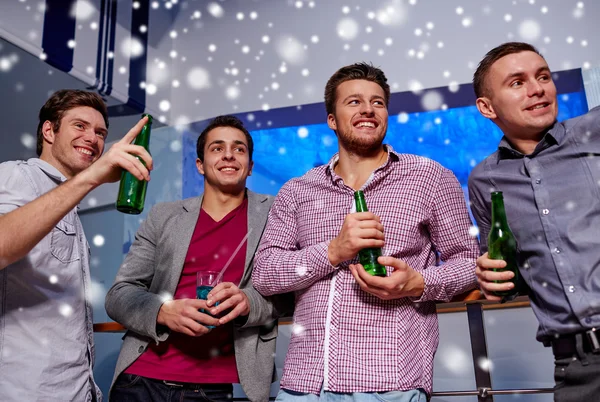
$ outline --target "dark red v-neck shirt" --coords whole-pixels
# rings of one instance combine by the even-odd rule
[[[206,335],[198,337],[192,337],[173,331],[167,340],[157,345],[151,341],[146,351],[124,372],[151,378],[172,381],[195,383],[239,383],[233,344],[233,323],[215,328]],[[186,256],[183,270],[173,299],[196,298],[196,272],[201,271],[220,271],[247,234],[248,203],[247,198],[241,204],[218,222],[214,221],[205,211],[201,210]],[[246,251],[246,242],[238,251],[223,276],[223,282],[232,282],[238,286],[244,270]]]

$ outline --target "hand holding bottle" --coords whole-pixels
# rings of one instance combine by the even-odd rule
[[[494,301],[501,301],[503,297],[495,295],[495,293],[503,293],[508,292],[514,288],[514,284],[510,280],[514,278],[514,273],[509,270],[501,270],[506,267],[506,263],[504,260],[490,259],[487,252],[479,257],[477,260],[476,274],[479,286],[486,299]]]
[[[124,169],[130,172],[137,178],[141,180],[150,180],[150,170],[152,170],[152,159],[150,154],[142,147],[131,143],[141,131],[148,120],[144,117],[119,141],[112,145],[110,149],[94,163],[78,175],[80,180],[87,182],[93,188],[105,183],[116,182],[121,178],[121,174]],[[139,156],[144,162],[143,163],[133,155]]]

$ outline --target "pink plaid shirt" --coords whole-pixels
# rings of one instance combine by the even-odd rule
[[[328,244],[339,233],[346,215],[354,210],[353,192],[332,169],[339,156],[334,156],[328,165],[314,168],[301,177],[290,180],[281,189],[270,211],[268,222],[257,253],[252,279],[256,289],[264,295],[295,291],[296,301],[292,334],[280,386],[288,390],[318,394],[323,386],[325,390],[336,392],[379,392],[422,388],[429,394],[432,390],[433,361],[439,338],[435,301],[445,301],[476,286],[475,261],[479,254],[477,240],[469,234],[470,222],[462,189],[452,172],[433,161],[419,156],[396,153],[387,145],[388,161],[374,172],[363,188],[369,210],[379,216],[384,227],[386,244],[383,253],[403,260],[423,275],[425,282],[424,293],[420,299],[404,298],[384,301],[361,290],[348,268],[349,263],[357,263],[357,258],[332,267],[328,259]]]

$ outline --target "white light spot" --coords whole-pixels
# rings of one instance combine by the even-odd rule
[[[406,21],[407,15],[407,11],[405,7],[401,1],[397,0],[393,0],[388,3],[382,8],[377,11],[376,16],[377,21],[381,24],[385,26],[398,26],[402,24]]]
[[[181,141],[176,139],[170,142],[170,150],[173,152],[178,152],[182,150],[182,143]]]
[[[422,29],[418,28],[416,28],[414,32],[415,36],[421,36],[423,32]]]
[[[72,49],[76,47],[76,43],[75,40],[72,39],[67,42],[67,46]]]
[[[269,104],[266,103],[262,105],[262,110],[264,111],[268,111],[270,108]]]
[[[266,44],[267,43],[269,43],[270,39],[271,38],[267,35],[264,35],[261,40],[262,40],[262,42]]]
[[[54,284],[58,283],[58,279],[57,275],[51,275],[49,278],[49,283]]]
[[[508,22],[512,21],[512,15],[510,14],[506,14],[504,15],[504,19],[507,23]]]
[[[576,206],[575,202],[572,201],[568,201],[565,206],[565,209],[568,211],[572,211],[574,210]]]
[[[329,135],[326,135],[322,137],[322,142],[324,146],[328,147],[333,145],[334,143],[334,139],[333,137]]]
[[[582,66],[583,69],[587,70],[591,68],[591,66],[590,62],[587,62],[587,61],[583,63]]]
[[[465,27],[470,27],[472,25],[472,21],[471,18],[467,17],[462,20],[462,25]]]
[[[90,197],[88,201],[88,205],[91,207],[96,207],[98,203],[98,202],[97,198],[94,197]]]
[[[544,6],[542,8],[541,6],[541,11],[544,15],[545,14],[548,12],[548,7]]]
[[[309,134],[309,130],[305,127],[300,127],[297,132],[297,134],[299,138],[307,138]]]
[[[126,38],[122,43],[120,48],[122,54],[126,57],[136,58],[140,56],[144,53],[144,48],[140,40],[134,37]]]
[[[137,1],[134,1],[132,4],[133,9],[139,9],[140,5],[141,4]]]
[[[150,95],[152,95],[156,94],[157,90],[157,86],[154,84],[150,83],[145,86],[146,93]]]
[[[247,45],[245,45],[241,48],[242,52],[242,53],[247,54],[250,52],[250,47]]]
[[[408,89],[412,92],[416,94],[418,94],[423,90],[423,86],[419,81],[415,80],[412,80],[408,82]]]
[[[242,12],[238,12],[236,15],[237,20],[241,20],[240,21],[244,19],[244,13]]]
[[[454,93],[458,92],[459,88],[459,86],[458,82],[454,81],[451,81],[448,86],[449,91]]]
[[[477,363],[480,368],[485,371],[491,372],[493,369],[493,364],[491,360],[487,358],[480,358]]]
[[[233,85],[228,87],[227,86],[225,93],[226,98],[230,100],[234,100],[238,98],[240,94],[240,90],[238,86]]]
[[[276,47],[276,51],[281,58],[288,63],[295,65],[300,64],[304,62],[306,57],[306,53],[303,46],[301,42],[295,38],[291,36],[284,36],[278,40]]]
[[[298,336],[303,334],[305,330],[305,329],[302,325],[295,323],[294,323],[292,327],[292,332],[293,334]]]
[[[449,345],[443,349],[441,362],[442,361],[444,366],[452,373],[457,374],[461,374],[466,375],[468,372],[469,364],[469,360],[463,350],[455,346]]]
[[[319,42],[319,37],[316,35],[312,35],[311,38],[311,42],[316,44],[317,43]]]
[[[440,40],[437,44],[438,49],[439,48],[443,48],[444,47],[444,43],[441,41]]]
[[[584,40],[581,41],[581,45],[582,47],[586,47],[588,45],[588,41],[584,39]]]
[[[31,150],[35,149],[36,145],[36,139],[32,134],[28,133],[23,133],[20,138],[21,144],[26,148]]]
[[[455,11],[457,15],[462,15],[464,13],[464,9],[461,7],[457,7]]]
[[[154,9],[158,9],[160,5],[158,2],[159,1],[155,1],[151,3],[151,7]]]
[[[222,7],[217,3],[216,2],[212,2],[208,4],[207,9],[210,14],[214,17],[216,18],[220,18],[224,15],[224,11]]]
[[[195,90],[200,90],[210,88],[210,77],[208,71],[203,68],[199,67],[195,67],[188,72],[187,77],[187,82],[190,87]]]
[[[306,69],[306,68],[301,71],[302,76],[306,77],[309,76],[310,73],[308,69]]]
[[[532,20],[524,20],[519,26],[519,34],[521,38],[527,41],[534,41],[538,39],[541,33],[541,28],[540,24],[536,21]]]
[[[306,275],[307,271],[307,267],[303,265],[300,265],[296,267],[296,272],[298,276],[302,276]]]
[[[201,11],[197,10],[196,9],[192,15],[192,17],[193,19],[197,19],[201,18]]]
[[[274,81],[271,85],[271,89],[276,90],[278,90],[280,87],[279,83],[275,82]]]
[[[295,2],[295,7],[299,9],[303,7],[303,2],[299,0]]]
[[[549,44],[551,42],[551,38],[547,36],[543,38],[544,42],[544,43]]]
[[[258,13],[255,11],[251,11],[249,15],[252,20],[256,20],[258,17]]]
[[[442,123],[442,119],[440,117],[436,117],[434,120],[434,122],[437,126],[438,125]]]
[[[342,7],[342,13],[345,14],[349,14],[350,12],[350,7],[346,6]]]
[[[572,44],[574,40],[575,39],[571,36],[569,36],[566,38],[566,42],[570,44]]]
[[[339,21],[336,28],[337,33],[340,38],[344,40],[349,41],[355,39],[359,32],[359,28],[358,24],[354,19],[350,18],[346,18]]]
[[[159,109],[164,112],[166,112],[169,110],[170,110],[171,105],[169,101],[167,100],[161,100],[159,104]]]
[[[177,88],[180,86],[180,82],[177,80],[173,80],[172,83],[172,87]]]
[[[83,21],[87,20],[92,17],[92,16],[96,10],[94,6],[87,0],[78,0],[72,4],[70,12],[70,16],[78,21]]]
[[[473,237],[475,237],[479,235],[479,230],[477,226],[471,226],[469,229],[469,235]]]
[[[71,316],[73,312],[73,308],[70,305],[66,304],[62,304],[59,308],[59,312],[62,316],[66,317],[70,317]]]
[[[443,102],[443,97],[438,91],[432,90],[427,92],[422,96],[421,100],[421,104],[425,110],[435,110],[439,109]]]
[[[397,119],[398,123],[404,124],[404,123],[408,122],[409,118],[409,116],[406,112],[402,112],[398,114]]]
[[[285,155],[287,151],[285,147],[281,147],[278,149],[278,153],[281,155]]]
[[[93,237],[93,242],[94,246],[98,247],[102,247],[105,243],[105,239],[103,235],[98,234]]]
[[[370,46],[368,44],[364,44],[362,45],[362,49],[364,52],[368,52],[370,50]]]

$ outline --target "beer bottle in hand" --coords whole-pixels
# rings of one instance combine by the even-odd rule
[[[362,250],[358,254],[360,263],[364,268],[366,272],[374,276],[380,276],[384,277],[387,276],[387,269],[377,261],[378,257],[382,255],[381,248],[367,248]],[[368,211],[363,191],[359,190],[354,193],[356,212],[366,212]]]
[[[148,181],[138,179],[129,172],[123,169],[116,205],[117,210],[124,213],[133,214],[139,214],[143,211]],[[145,148],[149,153],[149,144],[151,131],[151,127],[153,119],[151,115],[143,113],[142,117],[147,116],[148,120],[140,132],[134,140],[133,144],[141,146]],[[135,157],[141,161],[145,165],[143,159],[138,156]]]
[[[507,221],[503,199],[503,195],[501,191],[497,191],[491,193],[492,207],[492,217],[491,226],[487,241],[488,247],[488,255],[490,259],[497,259],[504,260],[507,264],[505,268],[493,270],[502,272],[508,270],[513,272],[514,276],[510,281],[514,284],[513,288],[507,291],[498,292],[494,292],[494,295],[502,297],[504,301],[510,300],[518,295],[519,285],[520,281],[517,260],[517,247],[516,240],[509,226]],[[494,281],[497,283],[504,283],[504,281]]]

